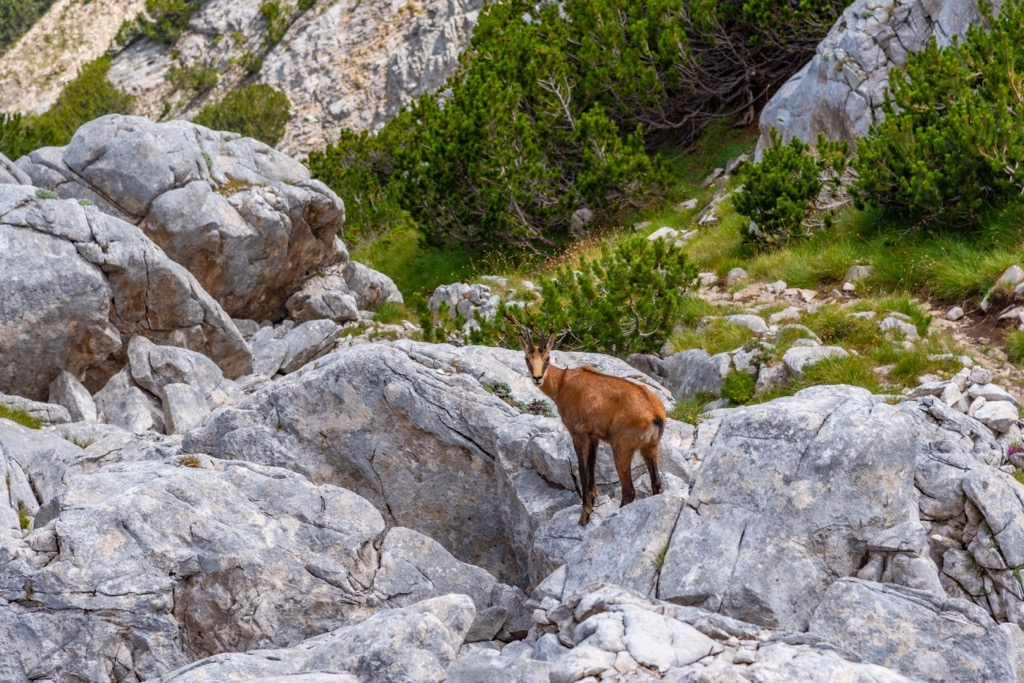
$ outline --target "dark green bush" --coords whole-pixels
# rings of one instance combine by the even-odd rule
[[[754,398],[756,391],[756,380],[754,376],[744,371],[737,370],[733,370],[725,377],[721,393],[723,397],[729,399],[732,404],[737,405],[744,405],[750,403]]]
[[[281,41],[291,22],[291,17],[289,12],[276,0],[266,0],[260,6],[259,10],[267,25],[267,32],[265,36],[265,43],[268,47],[276,45]]]
[[[458,70],[441,96],[428,95],[386,125],[388,143],[374,151],[387,158],[389,171],[376,182],[394,188],[393,196],[415,219],[431,243],[445,246],[457,241],[484,248],[505,247],[545,248],[569,238],[570,216],[583,206],[593,211],[598,226],[657,197],[660,185],[646,149],[663,143],[688,144],[709,120],[750,117],[769,92],[802,64],[845,5],[839,0],[806,0],[778,3],[743,0],[720,2],[681,0],[536,3],[529,0],[503,0],[486,5]],[[344,164],[354,155],[348,140],[327,148],[317,162],[317,176],[341,181],[346,174],[327,170]],[[341,185],[330,185],[342,196],[352,191]]]
[[[925,50],[910,55],[905,73],[890,76],[890,94],[883,108],[886,120],[874,126],[859,144],[854,164],[860,178],[855,187],[860,200],[892,209],[925,223],[941,217],[944,222],[976,227],[979,209],[1015,202],[1024,188],[1024,130],[1020,125],[1024,112],[1019,73],[1024,72],[1024,11],[1021,0],[1005,0],[997,18],[989,17],[990,26],[972,25],[962,41],[940,49],[933,40]]]
[[[250,51],[246,51],[239,60],[239,63],[248,75],[254,75],[262,69],[263,63],[263,58],[260,56]]]
[[[469,341],[476,343],[517,347],[520,330],[505,317],[506,309],[522,324],[545,334],[554,332],[560,335],[560,348],[607,353],[624,357],[632,353],[646,353],[658,351],[671,333],[685,304],[686,292],[696,288],[697,268],[687,261],[683,249],[662,240],[652,242],[639,237],[617,243],[613,249],[605,245],[600,258],[582,261],[578,266],[562,266],[553,275],[540,279],[541,301],[526,308],[499,306],[499,313],[492,320],[478,320],[478,329],[469,335]],[[427,325],[427,338],[443,341],[466,321],[460,319],[453,322],[445,315]]]
[[[391,139],[398,127],[386,127],[379,135],[343,130],[337,143],[322,152],[311,151],[306,162],[313,176],[328,184],[342,198],[346,210],[345,231],[347,240],[357,242],[385,234],[410,220],[408,213],[401,206],[397,196],[397,185],[388,185],[387,180],[393,172],[393,150],[396,145]]]
[[[128,112],[134,100],[132,96],[116,89],[106,78],[112,57],[103,56],[82,67],[77,77],[66,85],[54,104],[48,111],[36,116],[12,116],[0,114],[0,151],[10,158],[15,159],[39,147],[67,145],[76,130],[83,124],[106,114]]]
[[[6,52],[49,8],[53,4],[53,0],[0,0],[0,54]]]
[[[760,163],[749,165],[745,172],[743,189],[736,193],[733,202],[737,212],[753,221],[757,228],[743,227],[741,231],[745,240],[761,248],[777,246],[797,237],[806,236],[804,221],[822,188],[824,172],[831,170],[835,179],[846,162],[846,143],[829,142],[819,135],[816,150],[795,136],[785,145],[776,131],[772,129],[770,146],[765,149]]]
[[[145,15],[138,18],[138,25],[140,33],[153,41],[166,44],[172,44],[176,42],[186,27],[189,19],[201,4],[203,0],[146,0]]]
[[[166,78],[176,89],[193,93],[201,93],[215,86],[219,80],[219,74],[212,68],[200,65],[196,65],[189,67],[182,67],[175,65],[168,70]]]
[[[244,85],[229,93],[218,103],[205,106],[195,118],[194,122],[212,129],[230,131],[259,140],[271,146],[276,145],[283,135],[290,115],[290,103],[286,95],[265,84]]]

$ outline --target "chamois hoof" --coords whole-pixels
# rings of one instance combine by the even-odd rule
[[[591,511],[584,510],[581,514],[579,521],[579,525],[584,526],[588,524],[591,516]]]

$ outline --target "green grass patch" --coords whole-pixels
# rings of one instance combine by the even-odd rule
[[[1019,367],[1024,366],[1024,331],[1015,330],[1008,333],[1005,338],[1006,350],[1009,360]]]
[[[882,388],[869,360],[859,356],[851,356],[827,358],[804,368],[804,378],[794,384],[794,391],[812,386],[842,384],[862,387],[874,393],[880,393]]]
[[[728,399],[732,404],[739,405],[745,405],[754,400],[755,394],[756,381],[755,377],[745,371],[735,370],[731,370],[725,378],[721,393],[723,397]]]
[[[43,425],[41,421],[24,411],[0,404],[0,418],[9,420],[25,427],[32,429],[41,429]]]
[[[417,230],[410,226],[403,226],[369,244],[358,246],[352,250],[352,258],[389,276],[402,293],[408,305],[418,309],[425,309],[426,299],[438,285],[463,281],[476,271],[473,267],[473,253],[465,249],[453,248],[444,249],[423,245]]]
[[[17,511],[20,528],[24,531],[28,531],[30,528],[32,523],[32,519],[28,508],[23,501],[19,499],[17,502]]]
[[[673,352],[677,352],[697,348],[702,349],[711,355],[740,348],[754,340],[756,335],[749,329],[741,325],[730,323],[723,319],[714,319],[696,329],[688,329],[674,335],[668,340]]]
[[[700,422],[701,418],[705,411],[704,407],[708,402],[716,399],[715,395],[707,394],[699,394],[692,398],[678,401],[669,413],[670,418],[696,426]]]
[[[416,317],[415,313],[403,305],[395,302],[388,301],[380,305],[375,313],[374,320],[383,324],[398,324],[405,320],[414,320]]]

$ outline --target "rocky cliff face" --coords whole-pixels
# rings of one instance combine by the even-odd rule
[[[418,94],[438,88],[457,65],[458,58],[472,31],[482,0],[411,0],[380,4],[346,0],[319,0],[304,10],[287,0],[277,3],[291,22],[277,44],[268,41],[268,23],[261,11],[262,0],[205,0],[189,20],[188,27],[174,45],[158,44],[145,39],[135,41],[116,56],[108,78],[114,85],[138,97],[134,113],[156,119],[194,117],[206,103],[217,101],[245,79],[270,85],[286,94],[292,105],[292,118],[278,149],[298,156],[334,141],[343,127],[358,130],[378,128]],[[33,112],[45,111],[81,65],[106,51],[123,20],[136,16],[144,7],[144,0],[104,0],[86,5],[77,0],[61,0],[12,50],[0,58],[0,100],[8,111]],[[220,76],[216,85],[202,93],[177,88],[166,79],[172,69],[214,69]]]
[[[977,0],[856,0],[846,10],[825,39],[820,43],[813,59],[780,88],[763,110],[760,119],[761,136],[759,146],[768,145],[770,130],[774,127],[787,138],[794,136],[812,143],[820,132],[829,138],[853,141],[856,136],[864,135],[879,116],[891,69],[906,66],[908,54],[923,49],[933,37],[940,46],[949,44],[953,39],[982,18]]]

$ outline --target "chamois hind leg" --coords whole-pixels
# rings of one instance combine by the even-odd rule
[[[652,493],[654,495],[662,493],[662,484],[658,468],[659,452],[659,442],[653,442],[645,445],[641,448],[641,452],[650,476]]]
[[[632,481],[631,464],[633,455],[635,450],[632,444],[616,443],[613,446],[613,453],[615,464],[622,490],[622,495],[620,507],[624,507],[633,501],[636,496],[635,489]]]
[[[592,486],[593,476],[592,469],[589,465],[591,446],[591,440],[588,436],[573,434],[572,438],[578,461],[580,493],[582,500],[582,511],[579,521],[579,525],[586,525],[589,521],[593,508]]]
[[[593,437],[589,443],[589,448],[587,454],[587,469],[589,477],[589,485],[590,495],[592,503],[596,504],[598,496],[598,491],[596,481],[596,465],[597,453],[600,443],[599,439]]]

